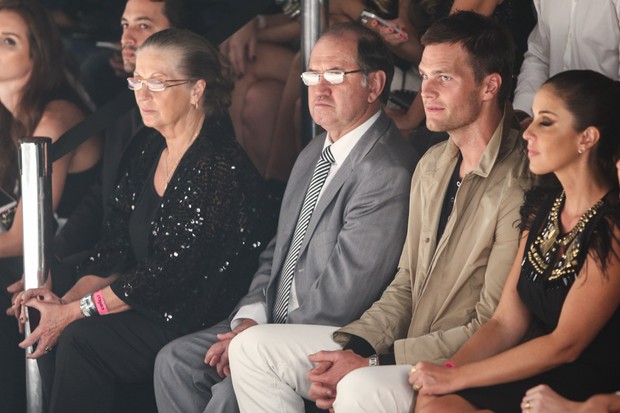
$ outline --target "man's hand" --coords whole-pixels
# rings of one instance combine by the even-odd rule
[[[336,387],[339,381],[347,374],[355,369],[368,366],[368,359],[360,356],[349,350],[341,350],[337,351],[322,351],[309,356],[309,360],[315,363],[315,367],[308,373],[308,378],[312,383],[309,392],[309,397],[316,402],[317,407],[324,409],[331,409],[336,396]]]
[[[216,368],[218,375],[223,378],[230,375],[230,371],[228,353],[228,348],[232,339],[238,334],[248,328],[257,324],[253,319],[244,319],[235,329],[227,333],[218,334],[217,337],[219,342],[215,343],[210,347],[205,356],[204,362],[208,365]]]

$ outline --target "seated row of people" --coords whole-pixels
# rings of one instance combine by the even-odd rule
[[[295,320],[313,301],[314,288],[308,284],[304,257],[297,261],[293,276],[294,294],[281,286],[288,277],[286,266],[271,266],[270,280],[256,281],[237,312],[219,326],[172,342],[159,353],[155,371],[156,395],[161,411],[233,411],[233,390],[241,412],[304,411],[303,398],[315,399],[318,407],[338,411],[409,411],[415,398],[418,411],[520,411],[527,388],[547,382],[563,396],[581,401],[595,393],[620,389],[617,373],[620,362],[616,356],[620,293],[620,243],[618,186],[613,161],[620,156],[618,114],[612,102],[620,97],[620,84],[592,71],[570,71],[551,78],[535,97],[534,121],[521,139],[519,124],[506,101],[510,87],[511,59],[509,36],[495,23],[476,14],[461,12],[432,26],[423,39],[425,46],[420,67],[423,76],[422,93],[430,130],[448,130],[450,140],[431,149],[418,164],[411,185],[408,231],[396,276],[379,299],[356,321],[345,325],[320,321],[314,325]],[[333,27],[322,36],[313,51],[308,65],[316,81],[309,83],[309,102],[316,118],[338,112],[338,95],[344,88],[355,88],[355,69],[346,57],[369,50],[357,34],[357,44],[347,39],[358,29]],[[346,289],[330,283],[330,294],[336,293],[343,308],[360,293],[358,289]],[[342,71],[342,83],[329,84],[334,66]],[[325,109],[317,106],[316,95],[323,97]],[[293,248],[275,244],[275,253]],[[317,287],[323,287],[323,273],[318,273]],[[528,164],[537,179],[524,172]],[[201,350],[206,352],[205,364],[201,364]],[[348,268],[359,268],[351,260]],[[251,310],[258,306],[261,316]],[[434,201],[444,199],[440,207]]]

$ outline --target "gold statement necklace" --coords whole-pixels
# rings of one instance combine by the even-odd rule
[[[166,191],[167,187],[172,176],[171,172],[173,173],[177,167],[184,154],[194,141],[195,141],[199,134],[202,122],[199,122],[196,129],[195,133],[193,135],[188,141],[183,151],[176,161],[174,162],[173,166],[169,171],[168,162],[169,155],[170,153],[168,147],[166,147],[166,156],[164,160],[164,191]]]
[[[556,198],[548,216],[547,223],[543,230],[530,247],[527,254],[527,258],[534,270],[533,280],[544,275],[556,256],[559,249],[563,252],[555,263],[554,267],[546,280],[551,281],[568,274],[572,273],[576,276],[576,269],[579,264],[577,260],[580,250],[580,240],[576,237],[583,232],[587,224],[597,213],[603,203],[603,199],[601,199],[591,207],[582,215],[577,223],[568,234],[561,235],[560,224],[560,210],[565,198],[564,191]]]

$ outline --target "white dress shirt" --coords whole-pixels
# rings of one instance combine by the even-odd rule
[[[538,16],[538,22],[528,39],[528,49],[519,75],[513,103],[514,108],[531,114],[531,110],[534,94],[546,79],[560,72],[572,69],[590,69],[601,73],[615,80],[620,80],[620,0],[534,0]]]
[[[361,125],[344,135],[335,142],[332,142],[328,132],[323,148],[331,145],[331,150],[335,160],[330,169],[328,175],[317,200],[317,204],[329,184],[352,150],[362,137],[378,119],[381,112],[378,111]],[[240,308],[231,322],[231,329],[234,329],[243,319],[248,318],[252,319],[259,324],[263,324],[267,322],[269,318],[267,312],[266,303],[264,301],[246,305]],[[288,310],[289,313],[299,307],[296,291],[295,281],[291,288]]]

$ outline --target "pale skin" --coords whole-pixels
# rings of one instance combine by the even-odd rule
[[[556,393],[548,385],[539,385],[528,390],[525,395],[521,405],[523,413],[615,413],[620,412],[620,396],[615,394],[601,394],[593,396],[584,402],[577,402],[566,399]],[[525,406],[529,401],[529,409]]]
[[[401,0],[399,10],[399,18],[392,21],[390,21],[411,34],[405,37],[399,35],[393,31],[379,25],[370,26],[380,33],[393,52],[397,55],[416,64],[418,63],[422,54],[423,47],[420,42],[420,38],[415,29],[407,20],[406,1]],[[394,121],[398,127],[405,136],[419,126],[424,119],[424,111],[420,96],[418,93],[408,110],[388,108],[386,112]],[[482,15],[491,16],[497,6],[503,2],[503,0],[455,0],[451,9],[450,14],[459,11],[473,11]]]
[[[166,147],[158,163],[153,182],[156,191],[160,196],[164,195],[169,177],[171,177],[179,162],[193,141],[204,119],[202,107],[206,82],[201,79],[195,81],[169,88],[159,92],[149,91],[145,85],[139,90],[135,91],[136,99],[145,124],[158,130],[165,137]],[[115,274],[104,278],[93,274],[82,277],[61,299],[46,288],[30,289],[14,297],[12,310],[19,321],[21,330],[26,319],[25,307],[33,307],[41,312],[40,325],[21,343],[19,347],[26,348],[38,342],[37,349],[26,357],[34,359],[46,354],[46,350],[55,346],[63,330],[72,322],[83,317],[80,307],[80,299],[90,293],[101,290],[110,315],[132,309],[115,294],[109,286],[119,275]],[[172,62],[180,61],[176,50],[163,50],[152,47],[139,51],[137,56],[135,76],[145,79],[156,78],[162,80],[184,78],[184,74],[172,66]],[[168,166],[164,160],[165,156],[168,160]]]
[[[2,65],[2,73],[0,73],[0,101],[16,120],[23,118],[24,114],[19,112],[24,89],[27,85],[32,75],[32,62],[29,36],[31,35],[25,20],[18,13],[8,10],[1,10],[0,15],[0,61]],[[91,139],[53,164],[52,183],[52,207],[55,211],[61,200],[67,174],[71,172],[79,172],[90,168],[98,161],[101,149],[101,142],[97,139]],[[64,100],[54,100],[47,104],[38,123],[34,129],[33,136],[41,136],[50,137],[53,143],[66,131],[84,118],[84,113],[74,104]],[[0,234],[0,258],[21,255],[23,250],[23,214],[21,200],[17,207],[13,223],[8,231]]]
[[[456,45],[432,45],[425,50],[420,67],[423,77],[422,88],[420,94],[428,108],[433,111],[433,121],[440,127],[449,126],[448,131],[463,156],[460,172],[461,177],[472,171],[477,165],[503,114],[497,103],[497,93],[501,84],[501,77],[495,73],[488,75],[478,84],[474,79],[473,70],[468,66],[462,46]],[[312,383],[309,392],[309,397],[314,400],[319,408],[331,409],[336,396],[336,384],[348,373],[358,368],[368,366],[369,359],[358,355],[349,350],[323,351],[309,356],[309,360],[317,365],[307,376]],[[467,96],[472,102],[472,108],[462,108],[463,96]],[[463,116],[455,116],[453,110],[458,110]]]
[[[416,363],[409,377],[409,383],[420,389],[415,411],[423,412],[443,408],[447,411],[469,412],[477,409],[459,396],[448,394],[462,389],[504,383],[530,377],[576,359],[595,337],[620,304],[620,279],[608,275],[620,272],[620,262],[615,254],[610,254],[606,275],[592,255],[588,256],[563,305],[557,327],[553,332],[519,344],[530,322],[531,314],[518,295],[516,288],[521,268],[527,234],[524,234],[497,308],[492,318],[475,333],[452,358],[457,367],[450,368],[425,362]],[[589,158],[600,136],[597,128],[589,127],[584,131],[565,134],[564,126],[572,123],[558,97],[549,96],[548,90],[537,94],[534,104],[534,122],[523,135],[527,142],[531,168],[536,173],[554,173],[564,188],[566,199],[560,219],[563,233],[570,231],[585,211],[610,190],[612,184],[599,171],[591,166]],[[620,251],[617,239],[612,242],[613,251]],[[561,144],[555,140],[561,132],[563,140]],[[620,230],[615,228],[616,237],[620,234]],[[544,164],[537,160],[541,157],[545,160]]]
[[[271,144],[279,105],[295,53],[289,46],[294,40],[299,38],[300,23],[281,14],[264,16],[265,27],[258,28],[258,19],[252,20],[235,33],[220,46],[220,51],[229,58],[233,71],[237,77],[229,111],[235,128],[235,135],[261,174],[265,173],[271,150]]]

